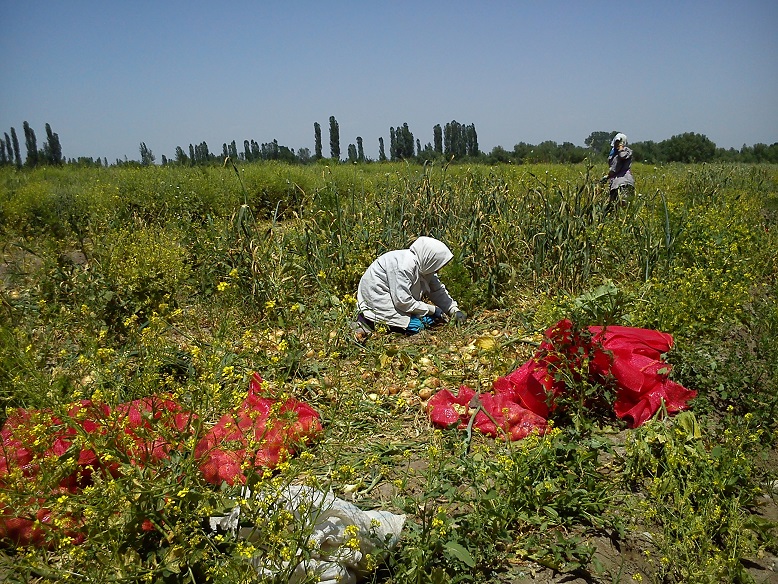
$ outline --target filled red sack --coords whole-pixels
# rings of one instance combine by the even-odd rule
[[[246,479],[245,470],[249,468],[273,468],[295,452],[295,448],[300,444],[307,443],[322,431],[318,413],[308,405],[291,398],[280,403],[262,396],[262,379],[256,373],[251,381],[248,396],[237,409],[223,416],[217,423],[196,445],[195,456],[201,460],[200,469],[206,481],[216,485],[225,482],[229,484],[244,483]]]
[[[591,326],[583,331],[576,331],[571,321],[565,319],[546,330],[540,347],[533,357],[513,372],[493,382],[493,394],[479,394],[480,403],[510,436],[523,437],[530,434],[517,427],[532,428],[540,432],[545,431],[545,421],[556,406],[555,399],[567,389],[565,381],[585,376],[593,383],[613,384],[617,390],[613,408],[618,418],[627,420],[630,427],[640,426],[653,416],[663,405],[669,414],[684,409],[696,393],[669,379],[671,367],[662,357],[673,345],[673,336],[658,331],[622,326]],[[427,410],[431,420],[437,426],[465,428],[470,417],[467,411],[476,392],[463,386],[456,396],[444,388],[428,401]],[[472,426],[490,435],[496,435],[496,425],[482,412],[478,412]],[[522,422],[508,422],[516,417],[521,416]]]
[[[545,419],[513,401],[507,396],[484,394],[478,394],[466,386],[461,386],[456,395],[445,389],[438,392],[429,399],[426,408],[431,420],[434,424],[445,427],[467,428],[474,414],[472,429],[493,437],[506,437],[511,440],[521,439],[533,432],[544,433],[547,425]]]
[[[25,490],[16,477],[11,482],[11,475],[17,473],[32,480],[39,474],[44,463],[56,466],[61,456],[75,456],[76,468],[59,482],[49,495],[56,497],[66,492],[74,493],[92,484],[94,472],[119,476],[119,462],[104,462],[89,441],[75,454],[73,444],[91,435],[115,441],[115,446],[134,465],[155,465],[168,458],[173,451],[181,448],[194,433],[196,416],[170,396],[151,396],[115,406],[113,410],[105,404],[84,400],[72,405],[65,416],[61,418],[46,410],[17,410],[8,417],[0,430],[0,488]],[[323,430],[318,413],[308,405],[290,397],[282,402],[263,395],[261,376],[253,374],[247,398],[234,411],[224,415],[196,444],[194,453],[205,480],[211,483],[244,483],[248,468],[274,468],[302,444],[309,442]],[[0,504],[0,540],[17,545],[49,546],[48,531],[57,529],[43,498],[39,497],[23,509],[13,509]],[[60,517],[56,524],[64,527],[63,534],[76,543],[83,540],[78,522],[68,517]]]

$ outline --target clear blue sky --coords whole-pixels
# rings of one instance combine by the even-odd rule
[[[453,121],[476,126],[481,150],[552,140],[582,145],[592,131],[623,131],[633,141],[662,140],[683,132],[703,133],[722,148],[778,142],[778,4],[777,0],[617,2],[569,1],[310,1],[236,1],[0,0],[0,132],[15,128],[24,152],[22,122],[28,120],[42,146],[47,121],[59,135],[65,157],[83,156],[139,159],[139,144],[144,141],[158,159],[174,157],[175,147],[207,142],[212,153],[221,153],[222,144],[246,139],[314,150],[314,122],[321,123],[324,155],[329,155],[329,116],[339,122],[342,154],[361,135],[367,157],[378,158],[378,139],[383,136],[388,154],[389,128],[406,124],[423,145],[433,140],[432,126]]]

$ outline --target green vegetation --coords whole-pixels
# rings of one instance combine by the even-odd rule
[[[759,563],[778,554],[778,531],[768,512],[775,514],[778,425],[778,168],[766,164],[633,165],[639,188],[629,204],[605,216],[601,169],[581,165],[454,165],[398,163],[300,166],[274,162],[244,163],[232,157],[224,166],[0,167],[0,423],[17,408],[44,409],[29,442],[45,436],[55,414],[70,425],[69,405],[83,398],[112,405],[152,395],[173,394],[209,425],[244,398],[252,372],[260,372],[271,395],[297,397],[321,413],[324,435],[273,471],[253,473],[248,482],[264,493],[298,482],[333,492],[365,509],[382,508],[409,516],[401,542],[392,553],[371,558],[375,583],[522,582],[555,570],[595,582],[760,582],[768,575]],[[44,528],[50,548],[0,547],[0,578],[13,582],[251,582],[258,578],[248,559],[279,566],[310,551],[307,528],[263,497],[245,503],[246,516],[260,518],[257,543],[209,533],[203,521],[233,505],[240,488],[203,482],[189,442],[157,466],[128,465],[111,434],[81,439],[121,467],[119,476],[99,476],[82,492],[49,495],[73,457],[43,468],[34,481],[12,473],[0,483],[0,503],[8,508],[51,509],[56,517],[85,520],[86,541],[76,546],[59,530]],[[609,412],[579,408],[560,412],[550,433],[511,443],[430,427],[422,404],[436,388],[468,385],[480,392],[530,358],[543,330],[565,316],[581,325],[610,323],[659,329],[676,337],[669,357],[675,381],[700,392],[689,411],[630,431]],[[420,234],[440,238],[456,255],[441,277],[470,318],[464,326],[447,326],[407,338],[379,332],[360,345],[347,325],[354,314],[356,285],[366,266],[383,251],[406,247]],[[573,388],[573,395],[591,396],[597,388]]]

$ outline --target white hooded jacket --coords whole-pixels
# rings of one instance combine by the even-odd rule
[[[437,305],[444,313],[453,314],[458,310],[457,304],[451,297],[439,279],[436,272],[444,266],[453,258],[453,254],[445,244],[433,238],[421,236],[408,249],[390,251],[382,255],[373,262],[361,278],[357,293],[358,308],[369,320],[405,329],[409,326],[411,316],[419,317],[434,314]],[[429,304],[421,300],[425,295],[435,304]]]

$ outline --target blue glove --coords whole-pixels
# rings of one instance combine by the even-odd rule
[[[613,146],[609,154],[609,157],[613,157],[616,153],[616,149]]]
[[[423,316],[419,318],[426,329],[427,328],[431,327],[434,323],[433,317],[429,316]]]
[[[416,334],[425,328],[423,322],[419,318],[415,317],[411,317],[410,322],[406,329],[408,331],[412,334]]]

